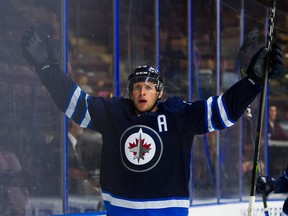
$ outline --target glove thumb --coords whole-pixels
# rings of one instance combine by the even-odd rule
[[[262,78],[264,77],[265,67],[265,63],[269,52],[267,48],[263,48],[261,49],[260,49],[258,54],[259,54],[256,61],[254,66],[253,68],[254,72],[258,77]]]

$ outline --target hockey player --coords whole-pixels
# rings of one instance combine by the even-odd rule
[[[53,50],[53,46],[50,38],[46,33],[38,31],[35,27],[29,27],[22,37],[21,44],[25,57],[30,64],[34,65],[42,83],[48,90],[59,109],[82,127],[98,131],[102,134],[103,142],[101,164],[101,186],[106,209],[109,216],[165,216],[170,215],[187,216],[189,208],[189,190],[188,186],[190,173],[191,147],[194,135],[202,134],[232,126],[241,116],[247,107],[261,91],[260,85],[262,81],[265,65],[265,58],[269,55],[270,79],[278,77],[283,72],[282,50],[275,44],[270,52],[265,48],[260,49],[253,57],[247,71],[248,76],[236,83],[222,95],[211,97],[206,100],[191,102],[184,101],[178,97],[174,97],[161,101],[163,93],[163,82],[158,70],[150,66],[138,66],[128,78],[128,86],[129,98],[115,97],[108,99],[91,96],[86,93],[61,70]]]
[[[274,192],[277,193],[287,193],[288,191],[288,163],[285,171],[283,171],[283,174],[277,179],[272,178],[274,177],[264,176],[260,176],[257,178],[256,187],[256,192],[257,194],[261,194],[265,193],[266,196],[268,196],[272,193]],[[284,203],[283,206],[283,211],[282,215],[288,215],[288,198],[287,198]]]

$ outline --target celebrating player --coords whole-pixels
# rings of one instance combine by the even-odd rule
[[[202,134],[232,126],[241,116],[247,107],[261,91],[261,86],[265,65],[265,59],[269,54],[269,79],[278,77],[283,72],[282,50],[275,44],[270,52],[265,48],[259,50],[254,56],[247,70],[247,76],[235,84],[222,95],[211,97],[206,100],[191,102],[184,101],[178,97],[174,97],[161,101],[163,93],[163,81],[158,70],[150,66],[139,66],[128,77],[128,88],[129,98],[115,97],[108,99],[91,96],[86,93],[61,70],[54,52],[52,41],[46,33],[31,27],[22,36],[21,44],[25,58],[30,64],[34,65],[42,83],[48,90],[57,106],[70,118],[82,127],[98,131],[102,134],[103,140],[101,168],[101,186],[106,209],[109,216],[141,216],[168,215],[187,216],[189,207],[189,190],[188,186],[190,173],[191,147],[194,135]]]

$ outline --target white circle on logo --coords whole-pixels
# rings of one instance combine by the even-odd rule
[[[150,170],[157,165],[160,160],[162,156],[163,148],[163,144],[161,138],[157,132],[151,128],[144,125],[135,125],[126,129],[122,135],[120,141],[120,149],[121,159],[125,167],[130,170],[136,172],[145,172]]]
[[[143,165],[151,161],[153,158],[155,154],[156,150],[156,146],[152,137],[147,134],[143,133],[142,129],[140,128],[138,132],[130,135],[127,139],[124,146],[125,152],[125,154],[127,158],[132,164],[139,165]]]

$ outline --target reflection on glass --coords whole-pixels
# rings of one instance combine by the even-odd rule
[[[193,20],[195,20],[193,27],[194,28],[193,33],[193,64],[193,100],[206,99],[212,95],[217,95],[216,88],[217,84],[216,79],[216,21],[216,6],[214,3],[202,2],[193,2]],[[205,203],[211,203],[215,202],[217,194],[217,136],[217,132],[213,132],[206,135],[196,136],[193,143],[192,171],[191,188],[191,196],[192,204]]]
[[[123,0],[119,1],[120,22],[119,26],[120,30],[120,36],[119,40],[120,48],[120,61],[121,69],[120,67],[121,75],[120,73],[121,89],[121,95],[127,95],[126,89],[127,87],[127,80],[128,76],[137,66],[142,65],[150,65],[156,67],[155,50],[155,33],[156,29],[154,8],[154,1],[138,0],[140,1]]]
[[[113,20],[113,2],[105,0],[95,1],[92,0],[83,2],[77,0],[73,0],[68,3],[69,29],[69,47],[68,51],[69,53],[68,72],[71,77],[81,88],[84,91],[90,95],[99,96],[106,98],[110,98],[114,92],[113,87],[112,60],[113,42],[112,38],[113,32],[112,26]],[[102,145],[102,136],[97,132],[81,128],[73,122],[69,120],[68,127],[68,193],[68,211],[71,213],[76,213],[92,211],[103,211],[104,209],[100,186],[100,161]]]
[[[62,187],[62,162],[63,129],[62,116],[52,102],[47,92],[43,87],[34,71],[34,69],[27,64],[22,55],[19,44],[20,38],[25,29],[30,25],[34,25],[48,32],[57,42],[57,50],[60,56],[60,17],[59,10],[61,7],[59,1],[32,1],[9,0],[0,2],[0,24],[1,28],[0,37],[0,79],[1,103],[0,144],[0,215],[36,215],[52,213],[58,213],[62,211]]]
[[[172,96],[176,95],[184,99],[188,100],[189,95],[188,56],[188,36],[187,25],[188,13],[187,9],[188,1],[177,1],[177,3],[172,1],[167,0],[162,2],[161,1],[160,10],[160,67],[161,71],[165,84],[165,91],[166,97]]]

